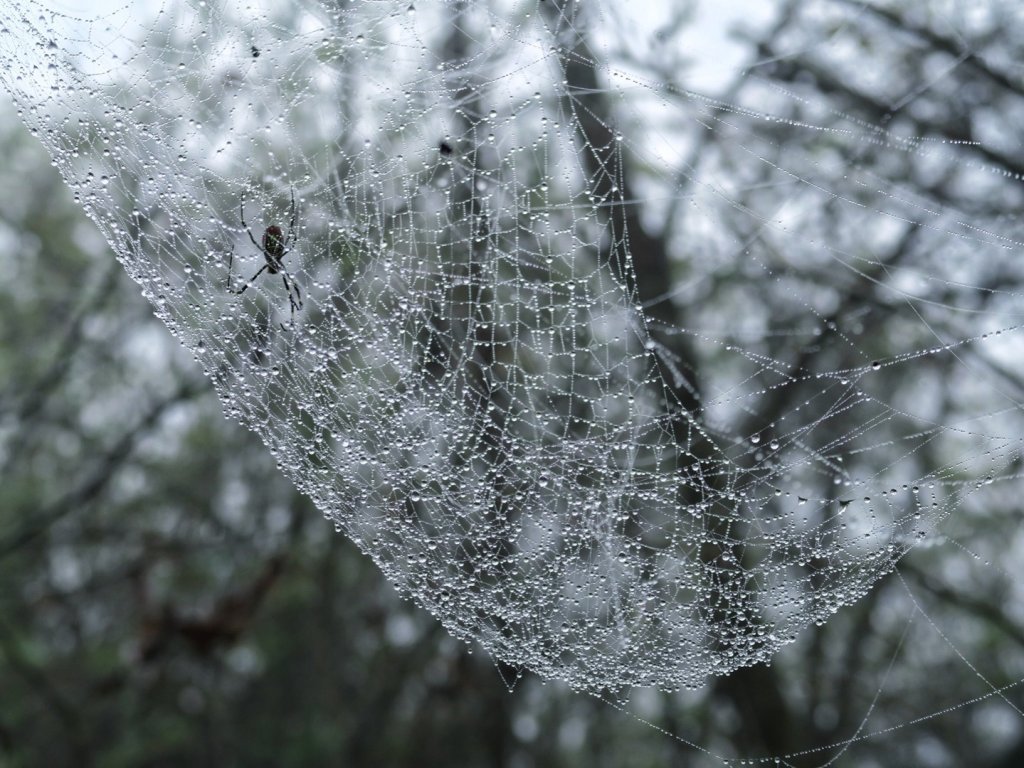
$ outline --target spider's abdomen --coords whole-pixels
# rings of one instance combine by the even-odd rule
[[[285,252],[285,241],[283,233],[279,226],[273,225],[266,228],[262,240],[262,244],[268,266],[268,271],[273,274],[277,272]]]

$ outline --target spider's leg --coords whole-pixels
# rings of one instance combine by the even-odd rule
[[[290,304],[290,327],[294,329],[294,324],[295,312],[297,307],[295,297],[293,296],[292,287],[284,271],[282,271],[282,278],[287,290]],[[286,330],[283,323],[280,323],[282,330]],[[301,303],[298,307],[301,308]]]
[[[269,266],[265,263],[253,276],[250,280],[243,284],[243,286],[238,290],[230,289],[233,293],[238,294],[242,294]]]
[[[298,306],[301,309],[303,305],[303,302],[300,288],[298,283],[293,277],[289,276],[291,280],[291,284],[294,288],[298,301],[297,300]]]
[[[240,220],[250,239],[254,246],[263,252],[263,248],[255,239],[248,224],[245,222],[244,215],[244,190],[240,200]]]
[[[293,186],[291,188],[291,198],[290,219],[288,235],[285,242],[286,248],[289,242],[294,243],[297,237],[297,232],[296,228],[298,211],[296,205]]]
[[[232,290],[231,287],[231,274],[233,263],[233,256],[234,248],[233,243],[229,252],[229,261],[226,282],[228,290]]]
[[[282,278],[288,293],[293,315],[296,309],[301,309],[303,305],[302,303],[301,294],[297,284],[294,280],[289,281],[286,271],[282,271]],[[294,287],[294,294],[293,291],[293,285]]]

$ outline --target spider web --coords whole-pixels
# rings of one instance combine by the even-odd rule
[[[170,331],[195,354],[222,397],[225,412],[259,433],[287,475],[396,585],[435,615],[456,638],[479,641],[494,657],[589,692],[649,684],[673,690],[765,660],[800,632],[860,598],[941,520],[987,483],[1017,477],[1021,430],[1016,293],[999,288],[1020,243],[1012,223],[970,216],[971,201],[1010,194],[1008,170],[974,146],[902,133],[896,123],[859,119],[832,106],[825,88],[812,101],[765,78],[722,101],[685,89],[659,61],[643,69],[620,38],[623,10],[608,2],[429,0],[392,2],[166,3],[149,15],[127,4],[93,18],[8,0],[0,13],[0,77],[30,126]],[[280,226],[289,246],[278,264],[266,253],[266,227]],[[930,178],[959,180],[962,199],[937,200]],[[858,9],[839,3],[818,9],[838,26]],[[304,302],[293,313],[280,266]]]

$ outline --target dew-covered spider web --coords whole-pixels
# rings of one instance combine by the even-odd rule
[[[589,692],[643,685],[677,690],[756,663],[863,595],[941,520],[972,501],[986,485],[1017,479],[1021,460],[1020,225],[1010,211],[1023,200],[1010,146],[912,131],[901,115],[943,108],[935,86],[961,66],[997,66],[977,53],[968,26],[956,29],[954,50],[916,76],[880,81],[916,45],[912,36],[872,48],[873,67],[857,68],[865,44],[843,32],[865,3],[805,2],[807,39],[785,38],[713,94],[689,88],[671,3],[550,0],[311,0],[113,4],[87,14],[61,2],[0,2],[0,82],[169,330],[199,359],[231,415],[259,433],[285,472],[384,572],[458,638],[477,641],[497,659]],[[785,69],[794,52],[843,62],[862,103],[839,96],[834,82]],[[947,3],[917,3],[918,23],[945,15]]]

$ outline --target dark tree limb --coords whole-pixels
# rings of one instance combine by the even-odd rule
[[[93,463],[93,467],[77,485],[34,515],[29,524],[0,544],[0,558],[16,552],[46,532],[55,524],[84,505],[96,499],[108,485],[117,471],[127,462],[137,445],[159,421],[164,414],[174,406],[187,401],[206,389],[205,382],[187,382],[171,395],[154,403],[138,422]]]

